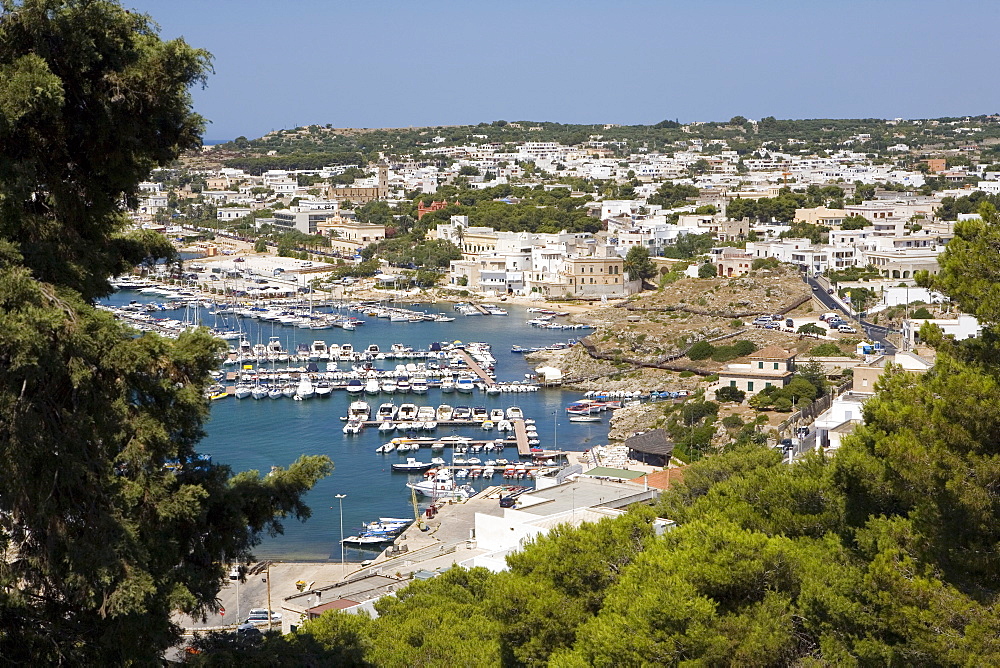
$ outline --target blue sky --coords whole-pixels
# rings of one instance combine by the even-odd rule
[[[992,46],[1000,12],[1000,2],[871,0],[854,2],[698,0],[620,1],[557,0],[449,1],[370,0],[362,2],[307,0],[122,0],[124,5],[152,15],[164,38],[180,37],[213,53],[215,71],[204,90],[194,90],[195,108],[211,121],[206,138],[257,137],[274,129],[330,123],[337,127],[392,127],[463,124],[503,119],[587,123],[653,123],[663,120],[726,120],[737,113],[750,118],[883,117],[929,117],[1000,112]]]

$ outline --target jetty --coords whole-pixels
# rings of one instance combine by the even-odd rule
[[[514,430],[515,438],[519,456],[531,456],[531,452],[525,424],[523,420],[514,420],[512,423]]]
[[[464,361],[470,370],[476,374],[485,385],[491,386],[497,383],[464,349],[457,349],[456,352],[458,357]]]

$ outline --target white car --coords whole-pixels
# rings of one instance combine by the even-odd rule
[[[837,331],[843,333],[855,333],[857,332],[856,328],[846,324],[842,324],[838,326]]]

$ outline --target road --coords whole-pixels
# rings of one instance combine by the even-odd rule
[[[897,349],[886,337],[895,330],[872,323],[860,318],[856,318],[845,310],[840,303],[832,294],[828,294],[825,287],[812,277],[806,277],[806,283],[812,287],[815,297],[826,307],[832,311],[836,311],[844,314],[846,319],[854,319],[860,324],[866,334],[872,341],[880,343],[885,353],[889,355],[895,354]]]

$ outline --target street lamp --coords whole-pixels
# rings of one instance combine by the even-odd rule
[[[338,500],[340,512],[340,521],[341,555],[342,575],[342,579],[344,574],[344,549],[343,515],[342,502],[343,498],[346,498],[346,494],[336,494],[335,497]]]

